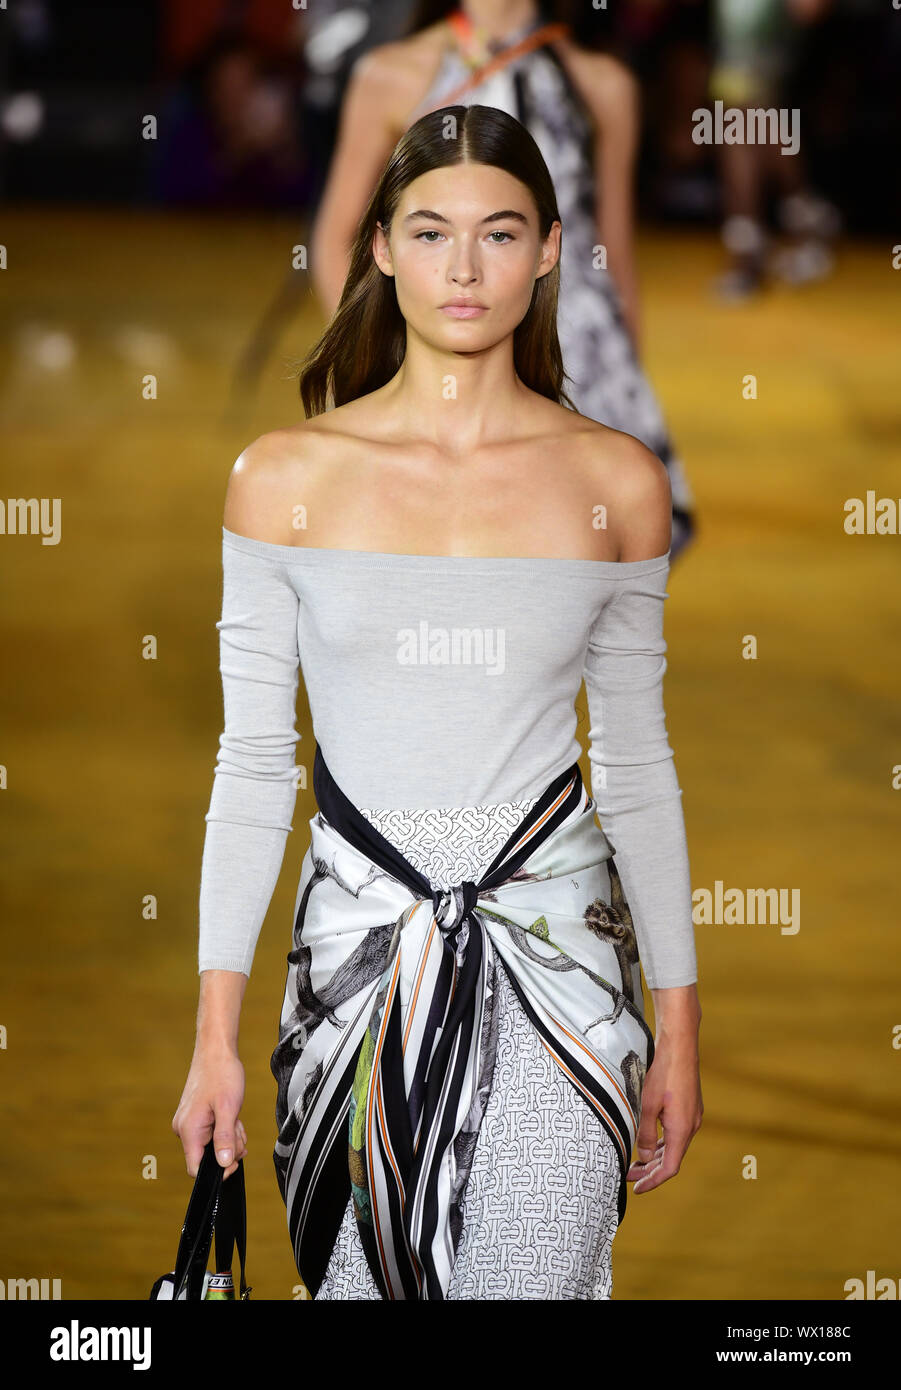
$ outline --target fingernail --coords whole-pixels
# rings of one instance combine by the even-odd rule
[[[232,1150],[227,1148],[217,1151],[217,1156],[220,1162],[224,1164],[230,1163],[232,1160]]]

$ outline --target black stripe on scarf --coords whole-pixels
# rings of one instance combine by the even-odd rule
[[[348,1169],[347,1117],[358,1056],[355,1052],[349,1063],[327,1111],[326,1127],[337,1126],[334,1140],[321,1165],[313,1199],[316,1205],[315,1219],[306,1219],[302,1240],[298,1249],[297,1227],[302,1204],[297,1202],[289,1228],[292,1243],[298,1256],[297,1263],[305,1284],[314,1297],[324,1277],[350,1195],[350,1179]],[[316,1166],[321,1155],[310,1153],[301,1175],[301,1188],[306,1191],[308,1185],[307,1172]],[[339,1122],[342,1114],[345,1122]]]

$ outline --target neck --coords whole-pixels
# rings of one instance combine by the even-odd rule
[[[471,453],[485,445],[512,440],[521,430],[529,393],[516,374],[513,363],[513,335],[489,348],[474,353],[458,353],[439,348],[421,338],[408,322],[406,355],[396,375],[377,392],[399,436],[427,441],[464,464]]]
[[[501,39],[538,19],[539,11],[535,0],[463,0],[459,7],[467,17],[474,28],[487,40]]]

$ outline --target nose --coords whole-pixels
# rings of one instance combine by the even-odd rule
[[[449,279],[455,284],[467,287],[478,278],[478,268],[475,255],[471,246],[464,237],[456,246],[449,268]]]

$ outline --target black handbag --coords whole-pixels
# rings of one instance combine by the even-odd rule
[[[236,1170],[226,1179],[222,1178],[223,1169],[216,1158],[212,1138],[205,1147],[188,1205],[179,1243],[174,1271],[158,1277],[151,1290],[149,1300],[229,1300],[235,1298],[231,1269],[236,1246],[240,1262],[240,1300],[247,1300],[250,1292],[245,1276],[246,1230],[246,1203],[243,1160],[239,1160]],[[215,1232],[216,1273],[209,1274],[207,1265]]]

